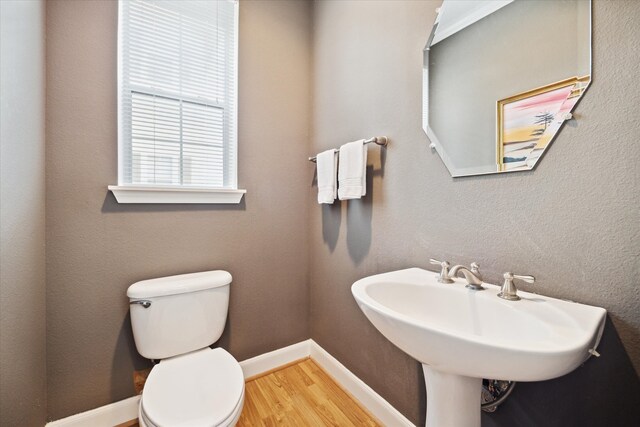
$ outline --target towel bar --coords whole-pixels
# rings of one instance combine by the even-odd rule
[[[363,144],[367,144],[374,143],[381,146],[386,147],[388,144],[388,138],[385,136],[382,136],[378,137],[373,137],[368,139],[363,142]],[[314,157],[309,157],[308,160],[312,162],[316,162],[316,156],[312,156]],[[333,149],[336,153],[339,149]]]

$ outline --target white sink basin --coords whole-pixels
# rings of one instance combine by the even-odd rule
[[[603,330],[606,314],[604,309],[519,291],[520,301],[508,301],[497,297],[499,286],[484,284],[486,290],[476,291],[465,288],[465,279],[458,279],[452,284],[437,283],[436,273],[416,268],[369,276],[353,284],[352,292],[358,304],[366,316],[387,339],[423,364],[427,386],[427,425],[431,427],[453,426],[469,427],[480,424],[480,390],[482,378],[518,381],[541,381],[561,376],[575,369],[590,356],[589,350],[596,348]],[[461,399],[470,401],[468,413],[461,418],[452,417],[445,405],[454,400],[459,412]],[[440,414],[434,420],[434,412]]]

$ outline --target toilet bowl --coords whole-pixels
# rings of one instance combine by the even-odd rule
[[[146,381],[139,406],[139,425],[145,427],[230,427],[235,425],[240,416],[244,401],[244,377],[241,367],[232,355],[222,348],[211,349],[209,345],[218,340],[226,322],[231,275],[224,271],[211,271],[142,281],[130,286],[127,293],[130,299],[131,320],[137,349],[145,358],[161,360],[152,369]]]
[[[153,368],[146,382],[140,403],[139,412],[140,424],[149,427],[169,427],[190,426],[195,427],[234,426],[239,417],[243,406],[244,396],[244,380],[242,371],[238,363],[229,353],[222,349],[206,349],[164,360]]]

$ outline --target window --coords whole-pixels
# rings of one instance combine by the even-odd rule
[[[119,202],[125,191],[131,197],[130,190],[150,193],[158,198],[162,191],[181,195],[180,203],[195,195],[200,201],[209,193],[236,194],[239,201],[245,190],[237,190],[237,41],[238,3],[231,0],[120,0],[119,23],[118,117],[119,123],[118,186],[110,186]],[[147,194],[141,198],[148,201],[151,195]]]

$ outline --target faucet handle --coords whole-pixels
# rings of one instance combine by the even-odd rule
[[[521,299],[517,294],[517,289],[513,281],[515,279],[522,280],[528,283],[534,284],[535,278],[529,275],[515,275],[510,272],[506,272],[503,276],[505,280],[500,291],[497,296],[503,299],[511,301],[516,301]]]
[[[472,273],[478,274],[479,272],[479,267],[480,267],[478,263],[474,262],[473,261],[470,265]]]
[[[526,282],[527,283],[533,284],[535,282],[535,278],[534,276],[526,275],[516,275],[514,274],[512,275],[514,279],[518,279]]]
[[[441,271],[439,275],[438,276],[438,282],[443,283],[454,283],[454,280],[449,276],[449,272],[450,264],[448,261],[441,261],[431,258],[430,259],[430,263],[436,265],[440,265],[441,267]]]
[[[482,281],[482,276],[479,270],[480,265],[476,262],[472,262],[470,265],[471,269],[471,272],[475,274],[478,278],[478,279]]]

